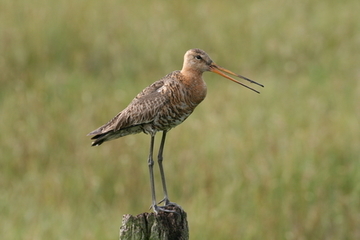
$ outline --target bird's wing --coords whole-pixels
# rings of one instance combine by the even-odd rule
[[[163,88],[165,83],[165,79],[156,82],[151,85],[138,94],[128,106],[122,111],[117,120],[115,126],[113,130],[115,131],[131,126],[148,123],[153,121],[157,114],[160,110],[168,101],[168,95],[162,93],[161,89]]]
[[[135,97],[129,105],[106,124],[88,134],[88,135],[92,135],[99,134],[111,131],[117,131],[121,129],[142,124],[148,123],[153,121],[159,111],[163,106],[169,102],[169,94],[167,94],[166,82],[170,79],[172,74],[170,74],[155,82],[146,88]]]

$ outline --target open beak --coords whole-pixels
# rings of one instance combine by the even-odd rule
[[[264,85],[263,85],[245,77],[238,74],[236,74],[226,69],[221,67],[214,63],[211,63],[210,67],[210,71],[218,74],[228,79],[245,87],[257,93],[261,93],[260,92],[244,84],[229,76],[225,74],[226,73],[230,74],[237,77],[241,78],[250,82],[258,85],[262,87],[264,87]],[[224,71],[225,73],[223,73]]]

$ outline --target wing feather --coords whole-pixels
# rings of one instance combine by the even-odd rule
[[[146,88],[136,96],[128,106],[107,123],[95,130],[89,133],[88,135],[93,135],[102,134],[111,131],[118,131],[122,129],[131,127],[152,122],[156,117],[159,111],[169,102],[170,94],[168,93],[169,89],[166,88],[167,81],[172,80],[172,75],[176,72],[172,72],[174,73],[169,74],[163,78],[155,82]]]

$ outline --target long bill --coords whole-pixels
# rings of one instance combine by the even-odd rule
[[[238,74],[232,72],[224,68],[219,66],[214,63],[213,62],[210,66],[210,71],[218,74],[228,79],[245,87],[257,93],[261,93],[260,92],[244,84],[229,76],[222,72],[225,72],[234,76],[241,78],[250,82],[258,85],[262,87],[264,87],[264,85],[263,85],[245,77]]]

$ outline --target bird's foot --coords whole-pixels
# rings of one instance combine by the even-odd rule
[[[171,201],[169,199],[165,197],[166,198],[162,199],[159,203],[158,201],[158,204],[164,203],[164,206],[174,206],[179,208],[181,209],[183,208],[179,205],[173,202],[169,202]]]
[[[151,205],[149,209],[151,209],[157,214],[162,211],[162,212],[177,213],[175,210],[171,210],[167,209],[168,206],[159,206],[155,204]],[[168,205],[170,206],[172,205]]]

